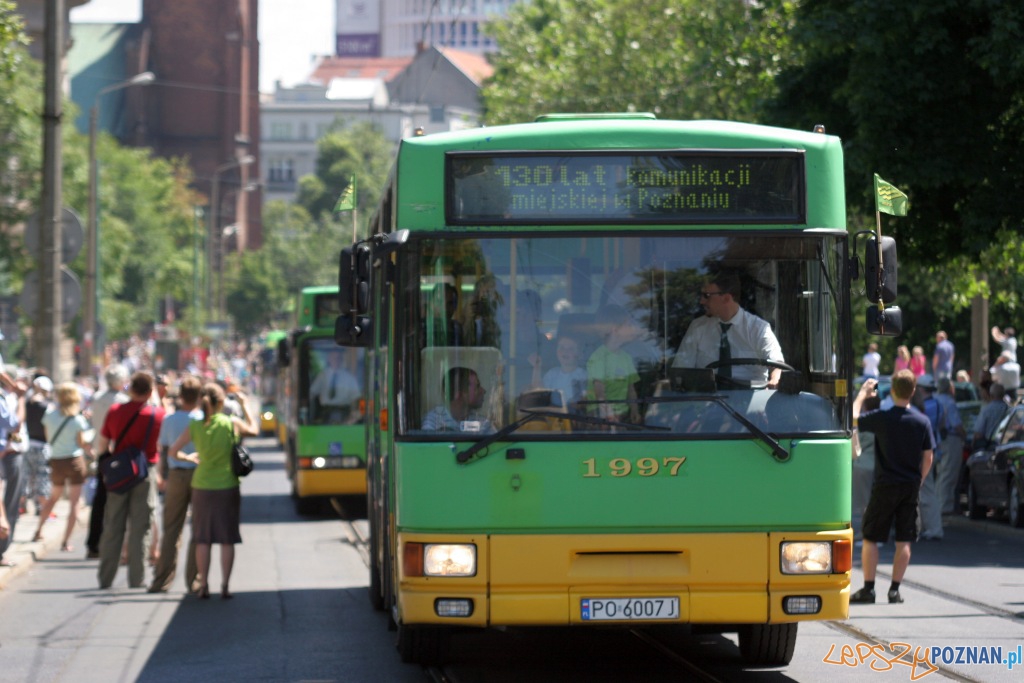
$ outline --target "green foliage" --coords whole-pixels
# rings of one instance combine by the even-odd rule
[[[274,271],[269,250],[246,252],[233,260],[238,261],[239,282],[245,285],[232,288],[226,299],[226,305],[234,320],[236,332],[243,337],[254,337],[263,329],[271,325],[274,315],[280,304],[275,298],[279,292],[279,283],[274,278]]]
[[[98,206],[99,243],[100,319],[106,324],[108,338],[115,339],[137,333],[157,321],[159,302],[168,295],[180,302],[192,302],[196,221],[193,207],[201,201],[188,187],[192,175],[184,162],[154,157],[149,150],[120,147],[110,136],[101,135],[98,141],[99,177]],[[116,313],[111,320],[107,311]]]
[[[227,306],[239,329],[257,330],[282,316],[303,287],[336,284],[338,276],[338,259],[341,248],[352,241],[354,217],[359,219],[358,235],[365,235],[367,222],[379,199],[392,156],[392,145],[378,128],[366,123],[357,123],[346,129],[344,121],[339,121],[318,144],[317,173],[300,178],[296,204],[279,201],[265,203],[263,211],[264,242],[261,256],[246,254],[243,263],[247,279],[241,281],[248,289],[252,283],[252,292],[229,291]],[[355,176],[357,182],[356,211],[332,215],[333,204]],[[269,290],[258,293],[262,282],[274,283]]]
[[[802,59],[789,64],[779,78],[780,96],[772,117],[775,123],[801,128],[820,123],[844,139],[848,172],[848,200],[867,214],[874,211],[870,177],[876,171],[910,196],[910,216],[893,223],[890,231],[900,242],[901,256],[916,264],[954,263],[961,254],[976,260],[1001,230],[1018,231],[1024,219],[1024,202],[1020,202],[1020,189],[1024,184],[1024,161],[1021,151],[1024,140],[1024,60],[1020,46],[1024,41],[1024,7],[1019,3],[996,3],[985,0],[913,0],[894,6],[872,0],[850,0],[840,3],[810,0],[802,4],[793,40]]]
[[[337,254],[339,250],[324,245],[341,244],[344,238],[341,227],[322,221],[314,221],[307,210],[303,206],[280,201],[266,203],[263,214],[264,240],[263,250],[268,256],[267,267],[272,269],[280,299],[276,303],[276,309],[280,309],[304,287],[314,285],[327,285],[337,281]]]
[[[733,0],[654,0],[642,3],[613,0],[538,0],[513,6],[507,17],[488,27],[501,48],[494,58],[495,74],[483,90],[488,125],[528,121],[543,113],[577,112],[651,111],[663,118],[715,118],[754,121],[760,104],[775,94],[774,79],[787,48],[794,10],[792,3],[775,0],[750,4]]]
[[[853,211],[867,217],[873,213],[872,176],[876,171],[911,197],[908,217],[884,221],[883,232],[897,238],[900,254],[900,305],[904,313],[904,334],[897,341],[931,350],[935,330],[946,329],[967,365],[970,357],[971,306],[976,296],[990,300],[989,319],[1002,325],[1018,322],[1024,281],[1024,246],[1020,237],[1024,216],[1020,192],[1024,184],[1024,50],[1024,5],[980,0],[911,0],[896,6],[869,0],[806,0],[800,8],[792,43],[800,58],[788,63],[779,78],[780,97],[766,117],[769,123],[804,128],[819,122],[843,139],[847,166],[847,197]],[[872,219],[851,222],[851,229],[872,227]]]
[[[8,82],[10,77],[17,72],[20,66],[26,60],[26,55],[23,49],[30,41],[24,31],[24,23],[16,4],[8,0],[0,0],[0,78]]]
[[[13,228],[23,222],[35,209],[38,203],[41,183],[42,127],[38,114],[42,106],[41,70],[20,45],[25,40],[19,25],[9,13],[9,3],[0,3],[0,159],[4,160],[0,177],[0,193],[5,199],[0,205],[0,295],[18,291],[21,281],[33,264],[23,249],[22,239]]]
[[[354,176],[357,180],[356,209],[361,210],[375,206],[379,198],[379,190],[385,181],[392,154],[392,145],[377,127],[367,122],[358,122],[347,127],[345,121],[339,120],[318,143],[316,171],[315,176],[305,176],[299,180],[298,203],[307,209],[310,215],[318,219],[329,220],[336,200],[347,187]],[[345,221],[351,218],[347,217],[338,220]]]

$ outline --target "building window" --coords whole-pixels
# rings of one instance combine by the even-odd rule
[[[293,128],[291,122],[272,122],[270,126],[270,138],[273,140],[287,140],[292,138],[292,134]]]

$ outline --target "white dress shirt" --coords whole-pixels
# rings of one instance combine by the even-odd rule
[[[785,362],[780,345],[768,322],[740,308],[731,320],[725,321],[713,316],[702,316],[691,323],[679,347],[673,365],[677,367],[702,368],[719,360],[719,348],[722,333],[720,323],[730,324],[727,334],[732,359],[753,358]],[[756,381],[768,381],[769,367],[754,365],[733,365],[732,377],[739,380]]]

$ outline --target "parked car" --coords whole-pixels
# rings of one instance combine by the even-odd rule
[[[1011,526],[1019,528],[1024,526],[1024,403],[1012,408],[997,427],[988,445],[972,453],[966,462],[967,476],[967,504],[968,516],[972,519],[980,519],[985,517],[989,508],[1006,512]]]

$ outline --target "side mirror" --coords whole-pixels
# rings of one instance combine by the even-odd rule
[[[867,330],[870,334],[880,336],[897,336],[902,333],[902,313],[899,307],[892,307],[886,308],[879,312],[878,306],[869,306],[866,313],[866,324]]]
[[[343,313],[336,318],[334,336],[335,344],[346,347],[369,348],[372,344],[373,333],[372,328],[372,319],[366,316],[360,316],[354,313]]]
[[[288,338],[284,338],[279,341],[276,349],[278,366],[284,368],[290,365],[291,354],[290,353],[290,344]]]
[[[882,236],[881,241],[881,274],[879,270],[879,246],[877,240],[873,237],[868,240],[866,245],[865,266],[865,286],[868,299],[873,303],[890,303],[896,299],[897,293],[897,261],[896,242],[892,237]]]

